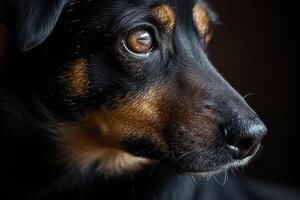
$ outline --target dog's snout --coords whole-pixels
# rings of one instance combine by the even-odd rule
[[[223,127],[223,132],[225,141],[227,145],[229,151],[232,155],[234,159],[236,159],[241,160],[254,154],[257,150],[261,141],[266,134],[267,133],[267,129],[265,125],[259,119],[251,120],[244,120],[238,119],[240,120],[235,120],[226,126]]]

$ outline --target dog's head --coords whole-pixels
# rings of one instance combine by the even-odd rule
[[[198,172],[202,173],[222,170],[232,166],[243,165],[255,154],[266,131],[266,127],[244,100],[222,77],[214,68],[207,57],[206,48],[212,36],[212,27],[217,17],[203,0],[167,0],[83,1],[56,1],[57,5],[48,7],[42,6],[47,15],[41,21],[34,14],[29,22],[38,22],[37,30],[23,27],[26,37],[18,40],[17,45],[24,49],[29,49],[47,39],[38,49],[43,66],[36,67],[39,83],[37,91],[49,108],[63,119],[64,125],[60,126],[58,135],[63,147],[62,154],[69,165],[86,166],[100,159],[102,167],[113,173],[136,167],[135,163],[143,162],[147,159],[159,160],[184,172]],[[46,70],[48,74],[39,76]],[[53,33],[48,36],[53,27]]]

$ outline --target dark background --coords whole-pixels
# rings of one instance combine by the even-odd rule
[[[294,18],[295,12],[291,10],[292,5],[287,2],[272,0],[210,0],[212,6],[216,11],[220,17],[221,24],[215,28],[215,34],[210,46],[210,56],[212,61],[216,67],[233,86],[243,95],[253,92],[253,95],[248,96],[246,100],[261,117],[268,127],[268,134],[263,143],[263,150],[258,156],[242,173],[242,175],[254,177],[267,182],[273,182],[289,186],[300,189],[300,184],[299,145],[297,126],[296,101],[294,97],[298,92],[297,84],[291,75],[292,66],[296,66],[291,62],[292,52],[298,51],[298,48],[292,48],[292,42],[295,46],[295,39],[289,31],[296,30],[295,25],[291,25]]]

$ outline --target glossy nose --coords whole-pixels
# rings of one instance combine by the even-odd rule
[[[255,154],[258,148],[261,141],[266,134],[267,133],[267,129],[265,125],[258,119],[254,119],[256,120],[236,120],[224,127],[224,138],[226,142],[229,151],[232,155],[234,159],[241,160],[254,154]]]

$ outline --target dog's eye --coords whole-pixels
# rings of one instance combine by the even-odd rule
[[[149,52],[153,47],[153,40],[152,35],[149,31],[143,30],[137,30],[128,34],[126,39],[125,44],[129,51],[130,51],[137,54],[145,54]]]

